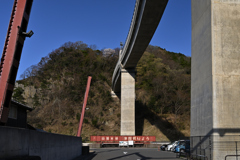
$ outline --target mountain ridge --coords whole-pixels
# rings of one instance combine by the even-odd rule
[[[37,128],[42,129],[48,132],[70,135],[76,135],[87,81],[87,76],[92,76],[92,79],[87,106],[90,109],[85,112],[82,134],[83,141],[88,142],[91,135],[120,135],[120,103],[119,99],[111,97],[111,80],[113,71],[118,60],[118,54],[119,48],[115,48],[116,52],[108,56],[104,55],[102,51],[90,49],[86,43],[79,41],[77,42],[68,42],[52,52],[47,56],[42,58],[38,64],[30,67],[21,75],[22,79],[16,82],[13,98],[34,108],[32,112],[28,113],[28,123]],[[189,136],[190,98],[190,83],[191,59],[180,53],[169,52],[159,47],[149,45],[139,62],[136,68],[136,135],[154,135],[158,141],[171,140],[177,139]]]

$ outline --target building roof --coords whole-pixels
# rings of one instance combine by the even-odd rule
[[[12,99],[11,102],[11,103],[23,108],[27,110],[32,111],[34,109],[30,107],[16,101]]]

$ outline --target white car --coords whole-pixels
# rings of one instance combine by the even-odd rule
[[[171,143],[167,146],[167,151],[172,151],[174,147],[174,145],[179,141],[175,141]]]

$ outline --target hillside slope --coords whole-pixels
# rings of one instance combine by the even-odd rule
[[[74,43],[70,42],[66,43],[45,57],[36,65],[29,67],[22,75],[22,80],[17,81],[13,97],[16,100],[33,107],[35,109],[28,114],[28,123],[33,126],[44,130],[48,132],[72,135],[76,135],[88,76],[92,76],[92,81],[87,106],[89,108],[85,113],[82,135],[84,141],[89,141],[89,135],[119,135],[120,131],[120,103],[118,99],[113,99],[110,94],[112,74],[118,59],[118,54],[103,56],[101,51],[89,48],[87,44],[80,41]],[[137,65],[136,84],[136,135],[153,135],[157,136],[157,140],[172,140],[189,135],[189,117],[190,95],[190,58],[180,54],[169,52],[159,47],[150,45]]]

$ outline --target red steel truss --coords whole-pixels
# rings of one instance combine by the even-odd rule
[[[26,35],[22,34],[22,33],[26,32],[28,24],[30,14],[33,0],[15,0],[14,3],[12,11],[8,29],[6,38],[2,55],[0,66],[0,121],[1,125],[6,123],[8,118],[9,108],[13,91],[20,60],[21,55],[24,42]]]

